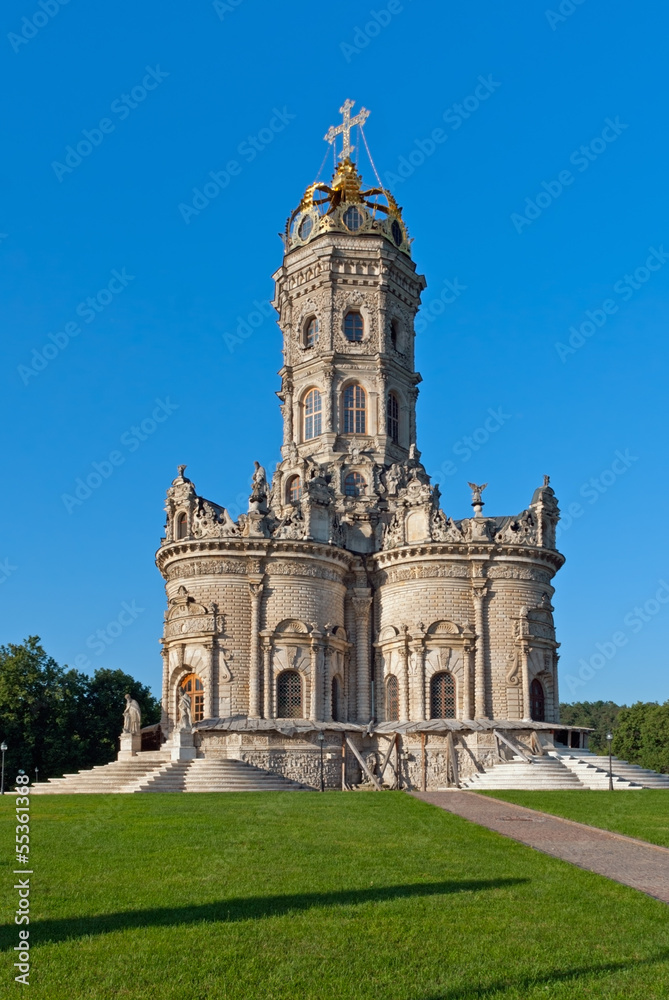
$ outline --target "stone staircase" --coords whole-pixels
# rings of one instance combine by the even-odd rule
[[[115,761],[108,764],[33,786],[33,793],[45,794],[172,792],[286,791],[308,790],[306,786],[255,767],[242,761],[222,759],[197,759],[190,761],[171,761],[166,751],[142,752],[129,761]]]
[[[575,773],[560,760],[550,756],[534,756],[527,760],[517,755],[508,761],[502,761],[480,773],[476,773],[462,782],[462,787],[473,791],[494,790],[533,790],[582,789],[586,787]]]
[[[574,772],[589,776],[590,782],[586,787],[595,788],[608,788],[609,757],[598,755],[588,750],[567,748],[557,745],[555,751],[549,751],[560,759]],[[625,783],[629,788],[656,788],[669,789],[669,775],[664,774],[629,763],[612,756],[612,773],[615,787],[624,787],[615,782]]]

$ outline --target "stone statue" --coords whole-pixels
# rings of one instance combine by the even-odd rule
[[[487,487],[487,483],[481,485],[477,485],[473,483],[469,482],[468,485],[472,491],[472,505],[477,504],[482,504],[481,494],[483,490]]]
[[[130,694],[126,693],[125,697],[126,705],[123,714],[124,723],[123,728],[123,733],[138,734],[141,732],[141,712],[137,701],[131,698]]]
[[[255,469],[252,478],[252,495],[254,499],[263,499],[267,496],[268,488],[265,469],[261,466],[259,462],[255,460],[254,465]]]
[[[179,699],[179,710],[180,716],[177,729],[183,732],[192,732],[191,701],[190,695],[182,688]]]

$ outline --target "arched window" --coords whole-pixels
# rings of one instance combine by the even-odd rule
[[[311,317],[307,322],[305,329],[305,337],[304,341],[306,349],[313,347],[317,344],[319,336],[319,323],[317,317]]]
[[[386,721],[399,721],[399,685],[398,678],[394,675],[390,675],[386,682]]]
[[[277,681],[277,718],[303,718],[302,701],[302,688],[300,674],[294,670],[285,670],[279,674]]]
[[[180,686],[182,690],[189,694],[191,701],[191,717],[193,722],[200,722],[204,717],[204,690],[202,681],[195,673],[191,673],[184,678]]]
[[[391,320],[390,333],[390,338],[392,347],[396,350],[398,349],[400,329],[399,321],[396,319]]]
[[[362,341],[364,332],[364,327],[362,315],[359,311],[350,311],[346,313],[344,320],[344,332],[347,339],[351,342],[358,342]]]
[[[431,718],[456,718],[455,683],[453,676],[450,672],[438,672],[431,677],[430,688]]]
[[[391,392],[388,396],[386,410],[386,430],[388,435],[394,443],[398,443],[399,439],[399,405],[398,400],[395,394]]]
[[[539,680],[533,678],[530,688],[530,716],[533,721],[545,721],[545,696],[543,686]]]
[[[286,494],[288,503],[296,503],[300,500],[302,493],[302,489],[301,480],[299,475],[292,475],[288,481]]]
[[[319,436],[322,432],[322,402],[320,392],[316,389],[311,389],[307,394],[304,403],[304,440],[309,440]]]
[[[360,210],[355,205],[351,205],[346,211],[343,216],[343,221],[346,227],[351,231],[357,231],[362,225],[364,221],[364,217]]]
[[[185,512],[181,512],[177,517],[176,526],[176,535],[177,539],[183,539],[187,537],[187,515]]]
[[[343,433],[366,434],[366,397],[364,389],[358,384],[350,384],[343,392]]]
[[[352,472],[345,477],[344,484],[344,491],[345,495],[355,497],[362,495],[366,487],[366,483],[362,475],[357,472]]]
[[[331,691],[331,713],[333,721],[343,721],[342,717],[341,694],[341,685],[339,677],[335,676],[332,680]]]

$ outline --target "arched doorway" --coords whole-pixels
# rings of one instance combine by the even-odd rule
[[[434,673],[431,679],[430,686],[430,702],[431,708],[430,717],[434,719],[441,718],[456,718],[455,679],[449,671]]]
[[[277,718],[303,718],[302,695],[302,685],[300,675],[296,670],[285,670],[277,677]]]
[[[180,685],[181,690],[189,694],[191,701],[191,716],[193,723],[204,720],[204,689],[202,681],[195,673],[191,673],[184,678]]]
[[[530,688],[530,716],[533,721],[545,721],[545,695],[543,686],[537,678],[532,680]]]

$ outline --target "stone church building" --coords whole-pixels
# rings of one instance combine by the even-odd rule
[[[270,481],[257,463],[247,512],[234,521],[224,507],[199,495],[183,466],[167,491],[165,536],[156,555],[168,601],[163,638],[162,737],[175,742],[182,690],[191,695],[196,756],[239,759],[314,787],[364,784],[443,788],[520,747],[533,752],[567,735],[560,725],[552,581],[564,558],[555,548],[558,503],[546,476],[523,510],[512,516],[485,516],[481,486],[473,485],[473,517],[453,521],[442,508],[439,487],[430,483],[417,448],[416,401],[421,378],[414,365],[414,322],[426,283],[415,267],[407,226],[391,193],[379,186],[366,187],[352,159],[350,128],[367,116],[350,119],[351,102],[345,102],[343,123],[325,137],[343,145],[332,181],[310,185],[285,226],[283,262],[275,274],[274,304],[283,338],[280,397],[283,420],[281,459]]]

